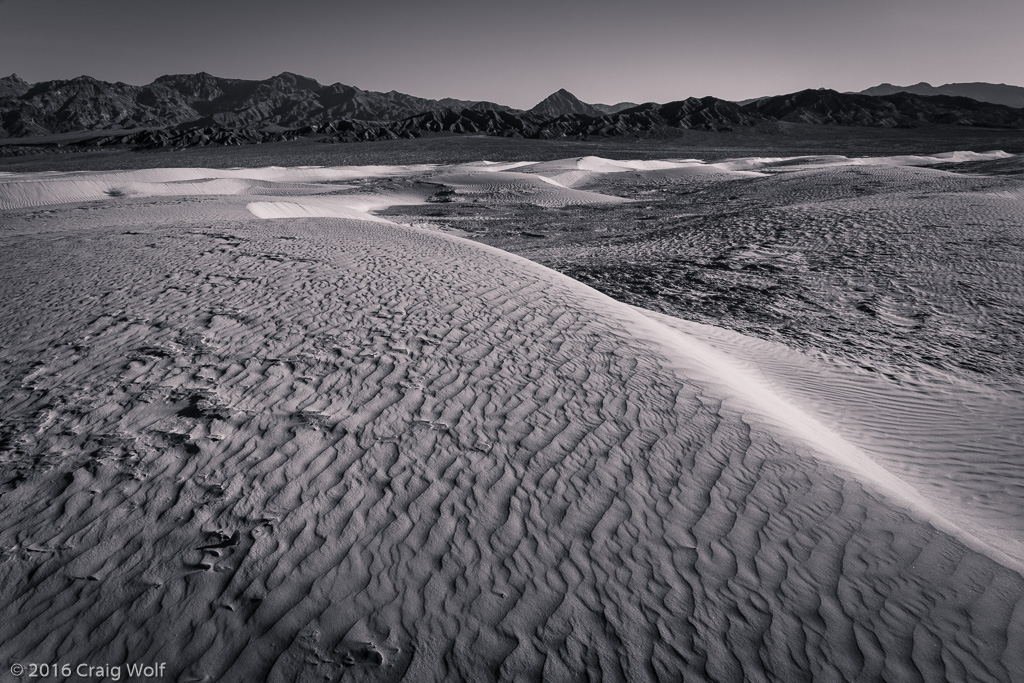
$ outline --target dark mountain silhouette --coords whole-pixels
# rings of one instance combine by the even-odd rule
[[[651,103],[616,113],[591,116],[584,114],[566,114],[551,118],[528,112],[471,108],[448,108],[431,110],[398,120],[377,122],[343,119],[286,129],[259,129],[251,127],[225,128],[214,124],[178,126],[138,131],[108,131],[104,134],[64,144],[10,145],[0,147],[3,154],[20,154],[41,151],[65,151],[111,146],[129,146],[134,149],[151,149],[250,144],[312,137],[327,142],[353,142],[420,137],[433,134],[474,134],[541,139],[572,137],[578,138],[635,135],[674,135],[685,129],[727,131],[736,126],[751,126],[768,119],[755,113],[745,112],[736,104],[710,97],[699,99],[694,98],[662,105]]]
[[[524,112],[485,110],[470,108],[461,110],[449,109],[428,111],[400,121],[373,127],[358,127],[333,125],[321,127],[309,132],[327,133],[334,141],[345,141],[415,137],[432,133],[472,133],[512,137],[539,138],[617,136],[644,133],[664,133],[679,129],[728,130],[735,126],[750,125],[766,120],[761,115],[744,113],[733,103],[709,97],[701,99],[694,98],[662,105],[652,103],[638,106],[613,114],[588,115],[581,113],[570,113],[549,117],[530,111]]]
[[[933,124],[1005,128],[1024,128],[1024,110],[991,103],[984,103],[970,98],[941,95],[921,96],[903,92],[887,95],[877,96],[822,90],[806,90],[791,94],[759,99],[741,107],[744,112],[757,113],[769,118],[793,123],[852,125],[880,127],[912,127]]]
[[[546,98],[529,110],[529,113],[550,118],[568,114],[581,114],[591,116],[598,116],[605,113],[591,105],[582,102],[571,93],[564,89],[560,89]]]
[[[30,85],[15,75],[0,79],[0,137],[30,137],[18,144],[0,145],[0,154],[6,155],[112,146],[146,149],[258,143],[306,137],[332,143],[417,137],[434,134],[471,134],[534,138],[676,135],[685,130],[724,131],[782,121],[801,124],[894,127],[945,125],[1024,129],[1024,109],[948,95],[916,95],[904,91],[873,96],[820,89],[762,98],[742,104],[706,96],[667,103],[590,105],[565,90],[557,91],[527,112],[497,104],[450,99],[430,100],[396,92],[367,91],[338,83],[326,87],[309,78],[286,72],[262,81],[219,78],[206,73],[162,76],[146,86],[102,82],[85,76]],[[63,143],[30,140],[32,135],[96,131]]]
[[[665,104],[649,103],[637,106],[612,114],[603,114],[599,116],[565,115],[543,123],[542,130],[547,131],[545,136],[618,136],[639,133],[655,133],[686,129],[728,131],[737,126],[755,125],[768,119],[756,113],[749,114],[742,111],[739,105],[712,97],[693,98]]]
[[[312,79],[286,72],[262,81],[219,78],[206,73],[162,76],[147,86],[103,82],[84,76],[69,80],[48,81],[30,86],[14,75],[0,80],[0,109],[3,113],[1,136],[7,137],[88,130],[132,129],[141,127],[156,128],[188,124],[192,127],[244,128],[293,127],[344,119],[368,121],[392,121],[434,108],[473,106],[474,102],[449,99],[439,101],[420,98],[393,91],[385,93],[367,91],[338,83],[326,87]]]
[[[507,112],[516,112],[521,111],[514,108],[492,102],[484,101],[476,103],[469,107],[470,109],[484,111],[489,110]]]
[[[945,95],[956,97],[966,97],[983,102],[999,104],[1016,108],[1024,108],[1024,87],[980,82],[964,83],[951,83],[936,87],[924,82],[913,85],[901,86],[884,83],[862,91],[858,94],[879,96],[890,95],[902,92],[925,96]]]
[[[631,102],[621,102],[613,105],[609,105],[596,103],[589,105],[603,114],[614,114],[624,110],[639,106],[637,103]]]

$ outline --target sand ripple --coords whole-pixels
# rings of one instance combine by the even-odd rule
[[[173,680],[527,680],[1019,680],[1024,674],[1024,578],[937,527],[911,503],[836,459],[719,377],[706,359],[673,344],[667,327],[564,276],[503,252],[435,233],[383,223],[326,218],[254,219],[245,209],[252,197],[226,197],[189,204],[122,198],[116,203],[6,212],[0,288],[0,383],[5,399],[0,418],[0,665],[18,661],[166,661]],[[512,189],[564,192],[549,183],[512,178]]]

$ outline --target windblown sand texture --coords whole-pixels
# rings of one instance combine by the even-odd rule
[[[898,168],[984,158],[969,154],[921,159],[752,159],[723,162],[622,162],[593,158],[529,164],[354,168],[170,169],[123,173],[9,174],[0,175],[0,316],[0,677],[16,662],[167,662],[169,680],[934,681],[1024,681],[1024,483],[1019,388],[986,388],[952,376],[902,387],[868,379],[842,361],[629,307],[531,261],[442,232],[400,225],[369,212],[391,205],[441,201],[522,202],[551,207],[628,201],[587,188],[597,179],[622,174],[789,183],[804,203],[837,166]],[[1022,195],[1009,188],[979,199],[999,203],[1009,230],[1022,233]],[[1019,270],[1003,274],[998,286],[1017,297],[1023,279]],[[935,195],[954,209],[964,197]]]

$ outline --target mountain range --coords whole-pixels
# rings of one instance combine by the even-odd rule
[[[995,84],[979,82],[963,83],[952,83],[936,87],[924,82],[908,86],[897,86],[886,83],[861,91],[860,94],[880,96],[903,92],[924,96],[945,95],[957,97],[968,97],[979,101],[1005,105],[1017,108],[1024,108],[1024,87],[1001,84]]]
[[[3,134],[10,137],[75,131],[187,125],[191,127],[213,126],[226,129],[259,126],[293,127],[341,119],[372,121],[391,121],[439,107],[470,107],[481,103],[451,99],[430,100],[392,91],[386,93],[367,91],[338,83],[324,86],[312,79],[286,72],[262,81],[221,78],[202,73],[163,76],[144,86],[104,82],[85,76],[30,85],[16,75],[0,78],[0,108]]]
[[[841,93],[828,89],[810,90],[738,103],[711,97],[685,99],[664,104],[623,102],[615,105],[587,104],[562,88],[525,112],[495,103],[452,99],[431,100],[396,92],[375,92],[337,83],[325,86],[313,79],[286,72],[262,81],[220,78],[204,73],[163,76],[144,86],[99,81],[88,76],[30,84],[15,75],[0,78],[0,138],[25,138],[75,132],[97,132],[62,145],[42,141],[34,147],[67,148],[125,145],[141,149],[254,143],[313,136],[329,143],[413,137],[435,133],[467,133],[536,138],[674,134],[687,129],[723,131],[781,121],[801,124],[909,127],[935,124],[1024,129],[1024,109],[1008,105],[1023,87],[986,84],[952,84],[936,89],[926,84],[905,88],[884,84],[863,93]],[[24,144],[0,146],[0,154],[23,153],[30,150]],[[981,96],[1003,98],[1004,102],[981,101]]]

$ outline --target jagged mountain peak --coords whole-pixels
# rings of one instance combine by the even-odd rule
[[[0,77],[0,98],[13,97],[19,97],[30,89],[30,84],[13,72],[10,76]]]
[[[0,77],[0,96],[3,96],[2,93],[5,89],[20,89],[23,93],[29,89],[29,82],[16,74],[12,74],[9,76]]]

